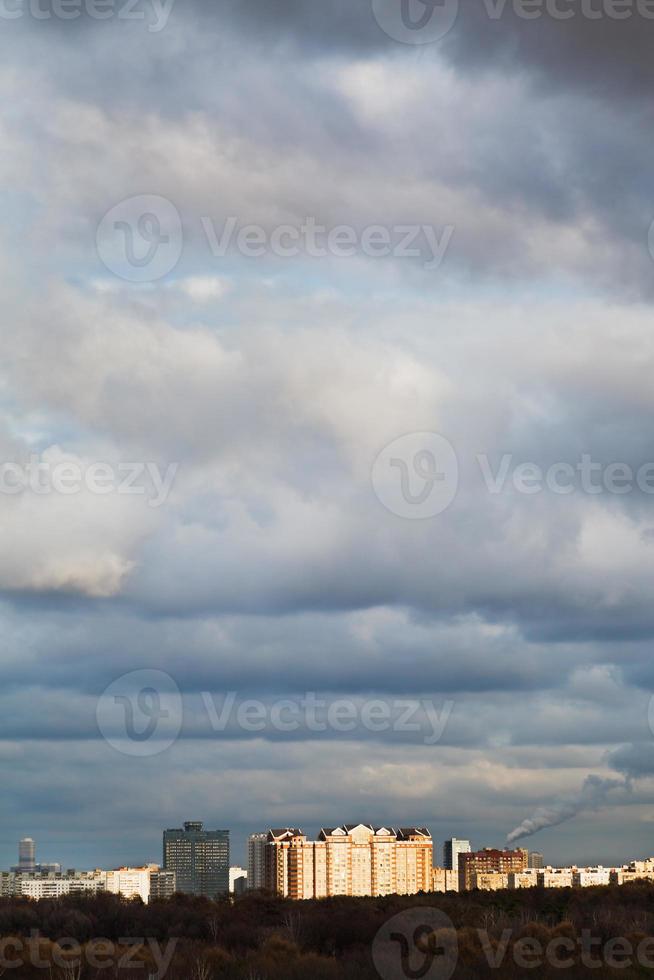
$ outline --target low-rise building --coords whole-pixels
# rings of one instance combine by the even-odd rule
[[[539,884],[538,879],[538,871],[533,868],[527,868],[521,872],[512,872],[508,874],[508,888],[513,889],[530,888],[535,887]]]
[[[436,892],[459,891],[459,879],[458,870],[454,870],[446,868],[432,868],[432,891]]]
[[[572,868],[572,884],[576,887],[589,887],[603,885],[608,885],[610,882],[610,870],[600,866],[591,868]]]
[[[508,887],[509,877],[508,873],[496,872],[475,872],[472,875],[470,888],[475,889],[489,891],[506,890]]]
[[[37,900],[45,898],[56,898],[69,894],[97,893],[106,890],[106,872],[101,870],[85,872],[70,871],[65,873],[51,873],[47,874],[39,873],[15,874],[13,884],[13,895],[20,895]]]
[[[548,867],[538,872],[538,884],[543,887],[548,888],[568,888],[572,887],[573,881],[573,872],[572,868],[556,868]]]
[[[633,881],[643,880],[654,881],[654,859],[649,859],[645,861],[636,861],[617,869],[612,869],[610,873],[610,882],[616,884],[624,884]]]

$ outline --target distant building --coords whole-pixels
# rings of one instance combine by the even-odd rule
[[[229,870],[229,890],[231,894],[238,895],[244,894],[247,889],[248,879],[248,872],[240,866],[232,866]]]
[[[518,889],[536,887],[539,883],[537,870],[533,868],[528,868],[521,872],[512,872],[508,874],[508,887],[511,889]]]
[[[538,852],[530,852],[529,858],[528,867],[532,869],[542,869],[544,865],[544,858],[542,853]]]
[[[150,876],[150,902],[159,899],[169,899],[176,893],[176,877],[175,872],[158,869],[152,870]]]
[[[163,835],[163,855],[164,869],[175,873],[177,890],[189,894],[202,895],[212,898],[229,894],[229,830],[204,831],[203,822],[186,822],[183,829],[167,829]]]
[[[261,890],[265,888],[266,884],[266,848],[268,837],[268,833],[259,833],[251,834],[248,839],[248,888],[251,890]]]
[[[18,849],[18,865],[12,867],[10,872],[17,873],[57,873],[61,872],[61,865],[58,863],[36,863],[36,843],[32,838],[26,837],[19,842]]]
[[[547,888],[568,888],[572,887],[573,881],[573,873],[572,868],[554,868],[548,867],[538,872],[538,881],[541,886]]]
[[[495,873],[507,875],[511,873],[521,872],[525,870],[525,856],[522,850],[502,850],[487,848],[481,851],[459,854],[459,875],[461,891],[473,889],[476,875]]]
[[[44,898],[57,898],[63,895],[72,894],[93,894],[104,891],[106,887],[106,872],[98,870],[88,872],[46,873],[10,873],[2,883],[2,893],[13,896],[25,896],[36,900]]]
[[[642,880],[654,881],[654,857],[643,861],[634,861],[618,869],[612,869],[610,875],[610,882],[616,884],[624,884],[628,882]]]
[[[32,838],[26,837],[19,842],[18,852],[19,858],[17,870],[24,873],[34,872],[36,863],[36,846],[35,842]]]
[[[148,867],[132,868],[122,867],[122,868],[106,872],[106,891],[115,894],[120,894],[127,899],[138,897],[146,904],[150,901],[150,878],[152,869]]]
[[[459,867],[459,855],[463,853],[470,853],[471,849],[470,841],[461,839],[452,838],[444,842],[443,853],[443,862],[444,868],[458,873]]]
[[[459,887],[459,877],[458,872],[450,869],[436,867],[432,869],[432,891],[437,892],[458,891]]]
[[[576,887],[587,887],[601,885],[608,885],[610,882],[610,870],[600,866],[591,868],[572,868],[572,885]]]
[[[295,899],[304,899],[337,896],[379,896],[395,894],[408,895],[431,891],[433,846],[430,832],[424,828],[405,828],[397,829],[360,824],[321,829],[318,841],[311,841],[297,828],[270,830],[266,847],[266,887],[279,895]]]
[[[488,891],[507,890],[509,886],[509,877],[508,873],[498,872],[475,872],[472,875],[470,888],[473,889]]]
[[[63,895],[108,892],[121,895],[128,900],[139,896],[145,903],[155,897],[170,897],[176,888],[174,874],[162,871],[155,865],[138,868],[123,868],[107,871],[99,869],[81,872],[73,870],[63,873],[52,873],[34,872],[28,873],[0,872],[0,897],[26,896],[36,900],[44,898],[57,898]]]

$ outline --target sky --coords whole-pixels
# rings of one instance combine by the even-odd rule
[[[41,859],[79,868],[158,860],[162,830],[192,819],[232,831],[232,863],[242,863],[247,833],[290,824],[310,833],[346,822],[428,826],[439,854],[445,837],[469,838],[477,848],[515,840],[557,863],[618,863],[654,854],[654,603],[654,388],[654,253],[652,4],[603,0],[424,2],[417,0],[210,0],[77,2],[5,0],[0,6],[0,296],[0,651],[0,868],[15,863],[18,838],[33,836]]]

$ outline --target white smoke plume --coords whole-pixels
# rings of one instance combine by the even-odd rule
[[[507,835],[508,844],[530,836],[545,828],[556,826],[576,816],[580,813],[599,809],[606,803],[608,794],[615,789],[631,789],[627,779],[606,779],[590,774],[584,782],[580,791],[576,796],[564,798],[549,806],[540,807],[529,817]]]

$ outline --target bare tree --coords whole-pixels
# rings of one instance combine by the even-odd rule
[[[297,945],[301,945],[302,931],[302,915],[298,912],[292,911],[285,914],[284,919],[283,918],[284,925],[292,942]]]
[[[220,932],[220,925],[218,917],[214,916],[208,920],[208,925],[210,934],[214,942],[217,943]]]
[[[194,965],[192,976],[192,980],[210,980],[212,974],[212,970],[206,959],[198,959]]]

